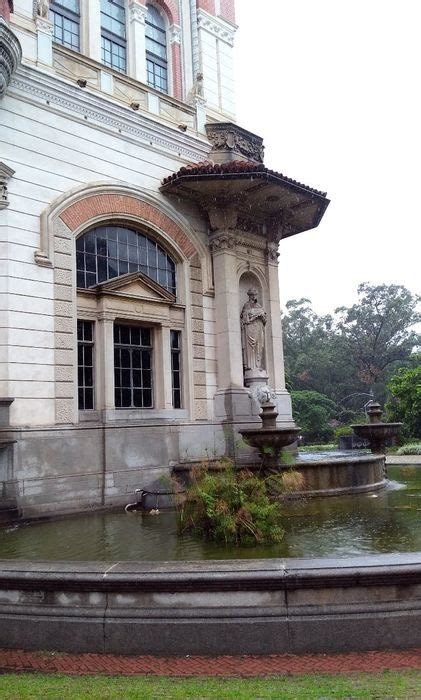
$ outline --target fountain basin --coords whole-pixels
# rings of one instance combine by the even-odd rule
[[[356,435],[370,443],[370,448],[373,453],[383,453],[385,448],[385,443],[392,438],[396,437],[399,433],[403,423],[391,423],[375,422],[377,423],[357,424],[351,426]]]

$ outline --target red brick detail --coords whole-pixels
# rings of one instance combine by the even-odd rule
[[[210,14],[215,15],[216,14],[215,5],[215,0],[197,0],[197,8],[200,9],[204,10]]]
[[[299,655],[287,654],[226,656],[208,657],[200,656],[174,657],[170,658],[151,656],[120,656],[108,654],[89,653],[79,654],[0,649],[0,671],[19,672],[26,671],[46,673],[59,673],[80,676],[91,674],[116,675],[150,675],[184,677],[200,676],[211,677],[258,677],[278,675],[298,675],[318,673],[334,674],[351,673],[377,673],[386,671],[412,669],[421,669],[421,649],[415,649],[391,651],[374,651],[328,654],[305,654]]]
[[[6,22],[8,22],[10,18],[10,13],[13,12],[13,2],[10,0],[0,0],[0,16],[4,18]]]
[[[179,17],[178,4],[173,0],[155,0],[156,4],[162,9],[167,16],[169,20],[170,25],[173,24],[179,24]]]
[[[221,8],[220,12],[220,16],[234,24],[235,24],[235,0],[220,0],[220,4]]]
[[[150,204],[127,195],[109,193],[89,196],[71,205],[61,213],[60,218],[71,231],[73,231],[97,216],[108,215],[112,218],[128,215],[139,217],[155,226],[167,234],[179,247],[188,259],[196,252],[194,245],[182,229],[169,217]]]
[[[172,57],[173,84],[173,96],[181,101],[183,98],[182,74],[181,69],[181,47],[179,43],[175,43],[171,45]]]

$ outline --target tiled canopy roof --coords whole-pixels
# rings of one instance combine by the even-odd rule
[[[237,161],[232,161],[220,164],[215,164],[210,161],[206,161],[195,164],[191,164],[184,166],[177,172],[167,177],[163,180],[162,185],[166,185],[173,182],[181,177],[203,175],[232,175],[245,174],[249,175],[254,173],[265,174],[273,178],[281,180],[285,183],[298,187],[308,192],[325,198],[327,193],[310,187],[270,169],[261,164],[250,161],[245,161],[239,160]]]

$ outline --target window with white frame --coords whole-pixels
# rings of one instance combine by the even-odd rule
[[[78,404],[79,410],[88,410],[94,408],[94,323],[90,321],[78,320],[77,325],[78,359]]]
[[[154,6],[147,4],[146,27],[146,51],[147,73],[147,81],[149,85],[163,92],[168,93],[168,70],[167,47],[167,36],[165,24],[165,20]]]
[[[53,23],[53,41],[74,50],[80,51],[80,9],[79,0],[56,0],[49,3],[49,15],[50,19]]]
[[[101,42],[102,62],[108,66],[122,72],[126,72],[126,21],[125,0],[101,0]]]

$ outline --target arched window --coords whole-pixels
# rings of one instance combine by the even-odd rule
[[[147,81],[149,85],[163,92],[168,93],[168,71],[167,48],[167,38],[165,25],[165,21],[157,9],[152,5],[147,5],[146,26],[146,49],[147,71]]]
[[[77,239],[76,248],[77,286],[81,288],[89,288],[113,278],[126,274],[140,271],[161,285],[172,293],[176,295],[176,265],[169,255],[152,239],[143,233],[118,225],[96,227]]]
[[[126,72],[126,23],[125,0],[101,0],[101,40],[102,62],[106,65],[122,72]]]

